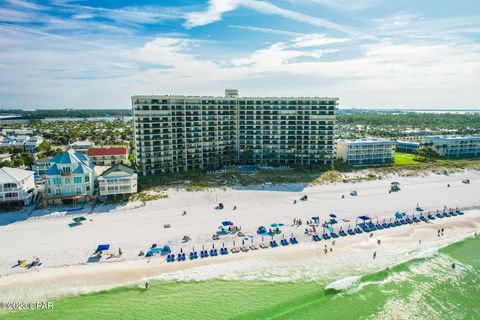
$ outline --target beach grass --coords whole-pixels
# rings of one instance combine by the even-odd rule
[[[394,174],[410,176],[428,172],[449,174],[464,169],[475,169],[480,170],[480,159],[448,159],[444,158],[428,161],[418,161],[416,155],[406,153],[396,152],[394,163],[377,166],[371,166],[353,167],[343,163],[337,162],[332,166],[325,167],[302,167],[285,169],[265,170],[259,170],[251,172],[239,172],[232,169],[224,171],[209,173],[199,170],[175,173],[167,173],[151,176],[139,176],[139,192],[146,191],[160,193],[170,188],[177,189],[185,189],[189,191],[197,191],[215,188],[229,188],[239,186],[277,185],[298,184],[315,185],[342,182],[354,181],[377,180],[389,174]]]

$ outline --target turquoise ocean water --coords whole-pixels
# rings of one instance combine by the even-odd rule
[[[383,271],[363,276],[348,288],[341,291],[325,288],[328,282],[297,281],[293,282],[241,281],[208,280],[204,281],[165,281],[151,282],[151,289],[145,290],[134,286],[122,287],[107,291],[65,298],[55,302],[53,310],[13,312],[1,315],[1,319],[446,319],[480,319],[480,238],[470,238],[451,245],[428,257],[408,261]]]

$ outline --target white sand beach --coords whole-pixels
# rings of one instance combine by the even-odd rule
[[[5,301],[40,298],[50,298],[108,288],[129,283],[139,283],[148,278],[173,279],[202,279],[212,277],[251,277],[253,273],[262,274],[269,279],[291,279],[293,272],[283,277],[284,269],[293,266],[299,272],[312,274],[312,279],[334,273],[340,263],[351,274],[366,269],[377,270],[413,257],[428,253],[480,230],[480,171],[466,171],[449,175],[428,174],[414,177],[392,177],[382,180],[314,186],[272,186],[191,192],[168,190],[168,198],[152,202],[143,207],[96,212],[84,215],[88,219],[82,225],[70,226],[72,218],[83,214],[55,214],[40,216],[0,226],[0,300]],[[194,245],[198,251],[202,245],[210,248],[213,242],[218,249],[223,243],[231,249],[233,240],[238,247],[243,239],[235,235],[221,236],[220,240],[213,241],[212,237],[223,220],[231,220],[258,244],[262,239],[255,233],[259,225],[269,226],[273,223],[284,223],[283,232],[288,237],[293,232],[301,244],[283,248],[265,249],[219,257],[167,264],[164,257],[147,258],[137,256],[141,250],[146,252],[151,244],[170,245],[174,253],[182,249],[188,253]],[[305,226],[291,227],[293,218],[300,218],[304,221],[318,215],[321,221],[328,219],[328,214],[335,213],[339,222],[335,227],[355,225],[356,216],[367,215],[381,220],[393,218],[396,210],[414,214],[417,202],[425,211],[458,207],[465,211],[465,215],[378,231],[371,237],[367,234],[337,239],[333,247],[332,240],[313,243],[304,233]],[[98,244],[110,243],[113,254],[121,248],[124,254],[119,258],[103,259],[97,263],[86,263]],[[19,259],[31,260],[38,256],[43,265],[31,268],[14,267]],[[388,193],[392,180],[400,181],[402,190],[394,193]],[[213,208],[220,202],[226,206],[222,211]],[[439,238],[436,231],[445,228],[445,235]],[[193,239],[187,243],[182,242],[184,234]],[[308,195],[308,201],[298,201],[302,195]],[[461,183],[466,176],[471,180],[471,184]],[[359,193],[356,197],[348,195],[353,189]],[[334,251],[324,254],[325,245]],[[377,251],[377,259],[372,258],[373,251]],[[164,224],[170,224],[171,228],[164,228]],[[381,238],[381,245],[376,241]]]

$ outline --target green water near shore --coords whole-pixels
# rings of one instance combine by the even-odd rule
[[[117,288],[112,290],[66,298],[56,301],[52,310],[10,312],[0,317],[4,319],[449,319],[480,319],[480,238],[471,238],[451,245],[428,257],[411,260],[381,272],[365,275],[350,288],[344,291],[324,290],[327,283],[317,282],[300,282],[232,281],[219,280],[172,282],[151,282],[151,289],[145,290],[134,286]],[[456,269],[451,269],[454,262]]]

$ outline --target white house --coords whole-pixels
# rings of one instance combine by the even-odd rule
[[[14,168],[2,167],[4,168],[0,168],[0,204],[11,204],[28,205],[32,202],[34,187],[35,189],[34,172],[32,171]]]
[[[137,192],[137,175],[132,168],[126,166],[122,164],[118,164],[106,170],[98,179],[100,195],[102,198],[106,198],[119,196],[124,197],[133,194]]]

